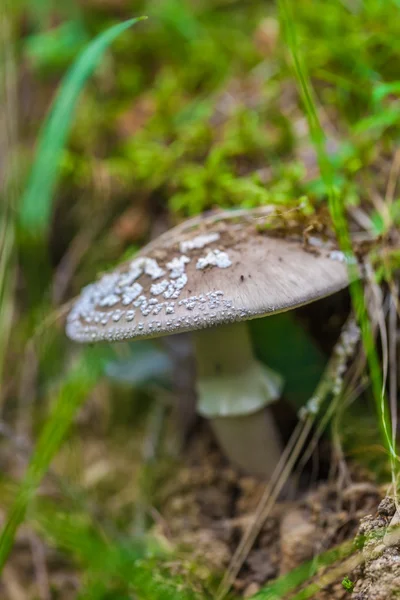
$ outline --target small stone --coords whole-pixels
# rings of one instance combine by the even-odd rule
[[[250,584],[249,584],[244,591],[243,596],[245,598],[249,598],[254,595],[260,591],[261,587],[260,585],[254,582]]]

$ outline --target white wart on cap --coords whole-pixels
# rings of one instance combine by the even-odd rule
[[[259,317],[297,307],[334,293],[348,285],[347,271],[343,255],[330,244],[318,243],[318,247],[305,248],[301,236],[277,237],[267,230],[260,231],[259,223],[272,217],[269,207],[252,211],[229,212],[191,220],[171,230],[143,248],[137,256],[83,289],[67,318],[67,335],[78,342],[117,341],[135,338],[160,336]]]

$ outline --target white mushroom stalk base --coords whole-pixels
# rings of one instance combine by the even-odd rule
[[[282,451],[280,439],[268,405],[279,397],[282,389],[282,380],[280,376],[257,361],[254,355],[248,330],[244,322],[209,328],[194,332],[197,366],[198,413],[209,419],[220,445],[229,459],[246,472],[269,480],[280,457]]]

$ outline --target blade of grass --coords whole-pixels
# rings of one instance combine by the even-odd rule
[[[25,192],[22,197],[19,214],[19,222],[22,237],[42,239],[48,227],[51,214],[52,197],[56,184],[61,154],[69,132],[80,93],[86,81],[94,71],[104,53],[108,47],[118,35],[145,17],[139,17],[120,23],[108,29],[92,41],[82,52],[66,75],[59,89],[50,112],[44,124],[40,133],[36,156]]]
[[[288,597],[289,593],[292,593],[302,585],[317,575],[320,570],[333,565],[355,553],[355,549],[352,542],[346,541],[344,543],[316,556],[311,560],[294,569],[287,574],[280,577],[276,580],[268,585],[251,597],[251,600],[283,600]],[[313,586],[314,593],[320,589],[318,585]],[[300,600],[300,596],[296,594],[296,598]],[[305,595],[304,598],[308,598],[311,596]],[[359,562],[362,560],[360,554]]]
[[[5,356],[12,325],[14,285],[16,276],[15,265],[15,232],[14,211],[18,194],[16,181],[17,177],[16,152],[17,145],[16,82],[16,74],[14,52],[14,26],[13,12],[11,3],[7,0],[1,5],[0,12],[0,102],[3,114],[0,123],[0,185],[1,194],[0,201],[0,383],[2,378]]]
[[[25,516],[29,504],[33,499],[35,492],[68,431],[79,408],[86,398],[89,392],[95,385],[103,371],[105,352],[104,348],[89,348],[80,357],[79,361],[66,376],[58,394],[52,413],[48,419],[39,438],[36,448],[31,459],[25,476],[9,512],[0,537],[0,574],[3,568],[13,544],[16,533]]]
[[[313,96],[311,83],[301,58],[300,51],[297,44],[295,21],[292,13],[290,0],[278,0],[279,9],[285,37],[293,62],[294,69],[302,97],[310,131],[310,136],[317,153],[321,176],[328,191],[328,204],[336,234],[341,248],[345,255],[349,273],[350,291],[356,317],[361,330],[362,340],[367,358],[371,379],[373,393],[384,443],[389,453],[393,470],[397,469],[397,456],[395,448],[392,443],[390,431],[390,421],[378,356],[375,348],[374,339],[364,300],[363,286],[360,280],[356,261],[353,251],[344,205],[338,189],[334,185],[335,172],[325,145],[325,135],[319,119],[315,101]]]
[[[11,223],[5,218],[1,225],[0,236],[0,329],[1,333],[0,338],[0,383],[2,379],[7,347],[10,335],[14,309],[13,302],[15,275],[14,233],[13,223]],[[0,390],[0,407],[2,403],[2,396]]]

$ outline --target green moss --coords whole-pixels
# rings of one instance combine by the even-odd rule
[[[342,581],[342,585],[345,590],[349,592],[352,592],[354,588],[354,583],[346,576]]]

